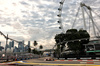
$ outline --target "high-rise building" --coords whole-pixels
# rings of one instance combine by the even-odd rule
[[[5,46],[5,51],[6,51],[8,47],[9,49],[9,45],[7,43]]]
[[[19,52],[22,52],[22,42],[19,42],[18,46]]]
[[[24,53],[24,39],[22,42],[22,50]]]
[[[2,51],[2,50],[0,46],[0,51]],[[0,41],[0,45],[1,47],[1,42]]]
[[[30,47],[30,41],[28,41],[28,47]]]
[[[0,45],[1,47],[1,43],[0,41]]]
[[[12,44],[12,42],[9,42],[9,47],[11,50]]]
[[[3,51],[1,50],[5,48],[2,46],[0,46],[0,51]]]
[[[24,40],[21,42],[19,42],[18,46],[19,52],[24,52]]]
[[[4,49],[3,45],[2,47],[1,45],[1,41],[0,44],[0,50],[1,52],[3,48]]]
[[[28,45],[27,44],[24,48],[26,53],[28,50]]]
[[[12,42],[12,47],[14,47],[14,39]]]
[[[19,52],[18,48],[15,46],[14,51],[15,52]]]

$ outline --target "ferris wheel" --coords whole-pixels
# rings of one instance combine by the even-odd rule
[[[63,4],[65,0],[60,0],[62,1],[58,3],[60,3],[60,5],[58,9],[59,12],[57,16],[58,16],[59,19],[58,22],[60,26],[59,29],[61,29],[63,34],[64,32],[65,34],[64,28],[62,24],[62,20],[61,17],[62,19],[62,14]]]
[[[78,17],[80,9],[82,13],[83,22],[84,28],[84,30],[87,30],[87,23],[86,18],[90,19],[89,20],[89,24],[92,23],[92,26],[91,24],[93,32],[95,37],[100,36],[96,34],[98,33],[96,32],[97,30],[99,35],[100,34],[100,30],[97,25],[94,21],[92,13],[93,13],[98,17],[100,18],[100,16],[95,12],[94,11],[91,7],[86,5],[87,4],[81,3],[80,2],[80,6],[79,6],[74,20],[72,21],[74,21],[72,25],[72,30],[74,28],[76,20]],[[58,9],[58,16],[57,14],[58,18],[58,21],[56,22],[58,22],[60,26],[59,29],[63,30],[62,31],[62,33],[66,33],[65,32],[62,22],[62,15],[63,5],[65,1],[66,0],[61,0],[59,3],[60,5]],[[90,30],[90,25],[88,26],[89,28],[89,32]],[[88,17],[85,16],[86,13]]]

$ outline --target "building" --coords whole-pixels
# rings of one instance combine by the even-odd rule
[[[12,47],[14,47],[14,39],[12,42]]]
[[[25,52],[29,51],[28,50],[28,45],[26,45],[24,49],[25,49]]]
[[[28,47],[30,47],[30,41],[28,41]]]
[[[9,49],[9,45],[7,43],[5,46],[5,51],[6,51],[8,47]]]
[[[1,50],[5,48],[2,46],[0,46],[0,51],[3,51]]]
[[[19,52],[24,52],[24,40],[21,42],[19,42],[18,47]]]
[[[22,42],[22,51],[24,52],[25,51],[24,48],[24,39]]]
[[[14,51],[15,52],[19,52],[18,48],[15,46]]]
[[[9,47],[11,50],[12,44],[12,42],[9,42]]]
[[[0,45],[1,47],[1,43],[0,41]]]
[[[22,42],[19,42],[18,47],[18,52],[22,52]]]
[[[85,50],[87,55],[94,55],[92,54],[96,55],[100,55],[100,40],[91,40],[88,44],[84,44],[85,46]]]

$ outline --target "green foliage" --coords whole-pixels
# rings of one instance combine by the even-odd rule
[[[43,51],[39,51],[39,54],[43,55]]]
[[[43,49],[43,46],[41,45],[38,47],[41,49]]]
[[[43,52],[42,51],[38,51],[38,50],[34,48],[32,51],[32,53],[40,55],[41,54],[42,56]],[[37,41],[34,41],[33,45],[34,44],[35,47],[38,43],[37,42]],[[41,45],[40,44],[39,49],[43,49],[43,46]]]
[[[28,48],[28,52],[31,53],[31,48]]]
[[[62,34],[56,34],[55,39],[56,43],[59,44],[57,43],[63,42],[64,38],[65,38],[65,34],[61,33]],[[63,44],[64,43],[62,43],[62,44]]]
[[[61,45],[61,52],[62,52],[65,46],[65,44],[63,45]]]
[[[79,32],[75,29],[71,29],[66,31],[67,41],[71,40],[80,39],[81,38]],[[68,42],[67,44],[69,49],[75,52],[76,54],[77,52],[78,51],[79,51],[81,47],[80,42],[78,41],[74,41],[72,42]]]
[[[33,48],[32,53],[40,55],[40,54],[43,55],[43,52],[41,51],[39,51],[35,49],[34,50]]]
[[[62,34],[57,34],[55,37],[56,44],[59,45],[57,44],[61,44],[58,46],[57,47],[57,51],[55,51],[55,53],[58,52],[59,55],[59,51],[58,50],[60,49],[60,45],[61,45],[61,50],[62,52],[65,45],[67,40],[68,41],[78,39],[87,38],[91,38],[90,37],[87,31],[85,30],[79,30],[79,31],[76,29],[70,29],[68,30],[67,30],[65,34],[61,33]],[[76,41],[68,42],[67,45],[70,51],[71,50],[73,51],[77,54],[79,54],[79,52],[83,52],[84,48],[84,45],[82,44],[87,44],[89,41],[89,39],[87,40],[86,39],[79,41],[80,40]]]
[[[57,48],[54,53],[57,55],[58,58],[60,55],[60,45],[57,45]]]
[[[37,54],[38,54],[38,52],[35,48],[34,50],[33,48],[32,53]]]
[[[90,36],[86,30],[79,30],[79,35],[80,33],[81,38],[90,38]],[[87,44],[89,41],[89,39],[85,40],[83,40],[82,39],[81,44]]]
[[[90,38],[90,36],[86,30],[79,30],[79,35],[80,33],[81,38]],[[85,40],[82,40],[80,41],[81,45],[81,52],[79,53],[84,54],[86,53],[84,51],[85,47],[83,44],[87,44],[89,41],[89,39]]]
[[[34,46],[36,46],[38,44],[37,41],[34,41]]]

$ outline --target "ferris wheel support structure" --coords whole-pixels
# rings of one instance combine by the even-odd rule
[[[86,25],[85,17],[84,13],[84,9],[83,6],[84,6],[81,2],[80,6],[81,4],[82,13],[84,25],[84,29],[87,30]]]
[[[84,21],[84,27],[86,27],[86,26],[85,22],[86,24],[84,14],[83,10],[85,10],[87,14],[91,20],[92,21],[93,31],[96,38],[96,34],[95,25],[97,27],[94,22],[92,14],[91,10],[92,11],[91,7],[86,5],[83,3],[80,4],[82,8],[83,17]],[[88,13],[84,7],[86,7],[89,11],[89,15]],[[98,31],[99,31],[99,30],[98,29]]]

